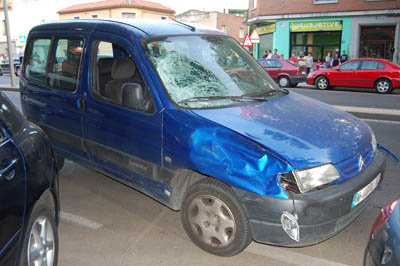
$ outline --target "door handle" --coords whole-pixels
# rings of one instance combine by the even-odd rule
[[[15,175],[15,171],[14,167],[18,161],[18,159],[13,159],[8,165],[8,166],[1,170],[0,171],[0,179],[3,178],[4,178],[9,181],[13,179]]]

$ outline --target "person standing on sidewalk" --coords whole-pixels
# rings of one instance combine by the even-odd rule
[[[305,57],[306,61],[306,74],[308,75],[310,72],[313,66],[313,61],[312,52],[308,52],[308,55]]]
[[[340,58],[340,62],[343,63],[348,60],[348,55],[347,55],[345,50],[344,49]]]
[[[280,58],[278,54],[278,50],[276,49],[274,49],[274,53],[271,58],[274,59],[279,59]]]

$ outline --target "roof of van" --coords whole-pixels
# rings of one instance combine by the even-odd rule
[[[44,31],[48,30],[52,31],[67,30],[78,30],[91,31],[95,27],[106,31],[107,28],[112,29],[112,32],[118,32],[118,28],[122,30],[131,27],[138,29],[143,35],[137,37],[151,37],[164,35],[199,34],[211,34],[226,35],[221,31],[200,25],[193,25],[183,24],[173,20],[162,20],[140,19],[73,19],[71,20],[63,20],[41,24],[33,27],[31,31]]]

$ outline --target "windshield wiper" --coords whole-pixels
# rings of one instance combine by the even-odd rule
[[[268,101],[268,99],[261,97],[258,95],[253,95],[255,96],[249,95],[244,95],[240,96],[203,96],[193,97],[182,100],[177,103],[181,104],[200,101],[210,101],[226,99],[239,102],[250,101]]]

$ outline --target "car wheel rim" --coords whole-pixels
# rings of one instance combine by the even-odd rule
[[[40,216],[34,222],[29,235],[27,255],[28,261],[28,265],[32,265],[37,266],[41,265],[48,266],[52,266],[54,261],[55,245],[53,228],[49,220],[45,216]]]
[[[389,89],[389,83],[386,81],[380,81],[379,83],[378,81],[377,88],[380,93],[384,93],[388,91]]]
[[[207,195],[208,196],[200,196],[193,199],[190,204],[188,210],[188,217],[189,223],[193,231],[201,241],[210,246],[222,248],[228,246],[234,240],[236,232],[236,225],[233,214],[227,205],[219,199],[215,197]]]
[[[318,81],[318,87],[321,89],[326,89],[328,85],[327,80],[323,78],[319,80]]]
[[[279,81],[279,85],[282,87],[286,87],[288,84],[289,83],[287,79],[285,78],[281,78]]]

